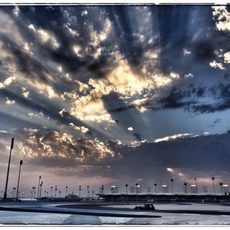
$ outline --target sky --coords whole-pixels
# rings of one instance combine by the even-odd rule
[[[230,76],[229,72],[230,56],[230,6],[194,5],[138,5],[98,5],[53,6],[0,6],[0,170],[1,192],[4,188],[11,137],[15,138],[9,182],[9,193],[16,185],[18,173],[19,161],[23,160],[21,183],[21,190],[28,193],[38,182],[38,176],[42,177],[44,190],[49,191],[51,186],[57,185],[59,190],[64,190],[67,185],[70,191],[77,191],[79,184],[86,192],[86,185],[96,192],[102,184],[110,192],[110,186],[116,185],[124,192],[126,183],[131,187],[139,183],[144,193],[146,186],[166,184],[170,187],[170,178],[174,179],[176,191],[181,191],[184,183],[193,184],[196,176],[200,191],[206,185],[212,191],[211,177],[215,177],[216,186],[219,190],[218,182],[229,183],[230,143],[230,126],[229,122],[230,108]]]

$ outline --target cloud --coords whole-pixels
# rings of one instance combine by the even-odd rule
[[[5,104],[10,105],[11,105],[15,104],[15,100],[10,100],[10,99],[6,97]]]
[[[193,52],[189,51],[191,50],[183,49],[183,54],[185,55],[189,55]]]
[[[230,52],[226,52],[224,55],[224,62],[228,64],[230,64]]]
[[[2,130],[9,128],[27,128],[21,135],[21,151],[32,163],[61,168],[63,173],[70,174],[71,169],[65,171],[63,166],[73,168],[77,165],[86,165],[78,171],[83,175],[102,174],[106,164],[106,178],[118,174],[122,178],[127,170],[130,177],[137,177],[138,168],[143,167],[142,177],[148,174],[153,175],[151,164],[146,159],[147,169],[140,163],[143,157],[149,158],[153,165],[156,159],[161,160],[155,172],[162,166],[162,175],[166,175],[165,168],[170,167],[167,157],[174,163],[173,153],[159,147],[164,144],[169,148],[179,142],[194,141],[182,135],[188,132],[187,120],[181,121],[180,136],[167,131],[171,128],[166,125],[158,130],[151,129],[156,117],[163,110],[173,109],[178,112],[178,117],[185,110],[189,117],[195,116],[199,113],[212,113],[229,109],[229,80],[227,75],[229,60],[227,28],[228,18],[227,7],[213,9],[209,6],[205,7],[195,6],[191,7],[179,6],[173,9],[169,6],[125,7],[115,6],[83,7],[54,6],[44,7],[19,7],[3,7],[0,12],[0,89],[2,110],[0,114],[2,123]],[[175,147],[176,156],[186,161],[179,147]],[[121,150],[124,163],[116,156]],[[168,114],[168,122],[178,119]],[[128,170],[126,166],[131,162],[133,166]],[[110,144],[111,139],[116,139],[114,145]],[[9,104],[16,103],[12,106],[5,105],[6,100]],[[160,143],[151,143],[155,138]],[[224,130],[216,124],[216,129]],[[96,165],[92,169],[89,165]]]
[[[218,68],[222,70],[225,68],[223,67],[222,63],[219,63],[214,60],[215,61],[210,62],[210,66],[214,68]]]
[[[186,133],[182,133],[184,134],[177,134],[170,136],[165,137],[156,139],[153,141],[156,143],[168,141],[170,141],[182,138],[189,138],[187,137],[192,138],[197,137],[197,135]]]
[[[230,14],[226,6],[212,6],[213,11],[213,15],[216,21],[216,26],[218,30],[223,31],[230,31]]]
[[[107,145],[95,138],[91,140],[89,139],[77,139],[72,135],[64,132],[52,131],[44,131],[36,129],[24,129],[24,141],[18,144],[19,150],[24,156],[28,160],[33,164],[33,162],[37,162],[43,165],[49,164],[55,166],[55,161],[58,167],[64,167],[69,164],[73,166],[74,165],[92,163],[96,164],[119,156],[119,154],[112,151]]]
[[[8,86],[10,86],[15,79],[15,77],[9,77],[5,79],[4,82],[0,82],[0,89],[2,89]]]
[[[210,184],[211,182],[211,176],[215,175],[216,177],[221,178],[226,181],[228,177],[225,172],[229,172],[228,163],[229,165],[229,158],[227,152],[229,146],[228,142],[229,134],[225,134],[221,135],[213,135],[195,136],[185,135],[180,138],[175,139],[173,138],[166,141],[151,143],[147,142],[137,146],[114,145],[114,150],[119,151],[122,157],[116,161],[111,160],[109,164],[111,166],[105,170],[104,170],[96,165],[87,172],[87,175],[90,175],[92,169],[95,176],[101,173],[106,176],[116,179],[119,181],[127,181],[135,183],[138,178],[143,178],[143,183],[152,183],[152,176],[154,173],[154,181],[161,182],[167,180],[169,181],[172,176],[171,171],[175,180],[181,182],[192,181],[195,176],[199,178],[210,178]],[[205,184],[209,184],[206,179]],[[172,170],[167,170],[167,168]]]
[[[79,127],[73,124],[74,123],[69,123],[70,126],[74,128],[72,129],[74,129],[81,132],[81,133],[85,134],[90,132],[89,129],[83,126]]]
[[[0,133],[7,133],[7,131],[5,130],[0,130]]]
[[[128,131],[133,131],[133,127],[128,127]]]
[[[35,129],[24,129],[25,141],[20,139],[16,138],[15,149],[22,158],[23,155],[24,161],[28,164],[45,168],[49,166],[49,171],[62,176],[70,176],[77,175],[81,177],[87,177],[91,176],[107,178],[107,183],[112,183],[113,180],[119,183],[126,180],[135,182],[139,178],[144,178],[143,183],[151,183],[153,174],[155,175],[154,180],[161,181],[171,177],[168,173],[173,173],[174,180],[185,181],[193,180],[194,176],[205,178],[213,176],[225,178],[225,172],[230,170],[228,167],[229,161],[227,154],[229,134],[217,135],[204,135],[198,136],[187,134],[183,134],[171,136],[158,141],[141,143],[135,146],[122,145],[115,141],[104,144],[95,139],[90,140],[76,139],[72,136],[66,133],[53,131],[43,131]],[[138,168],[143,170],[137,170]]]
[[[108,18],[104,20],[103,27],[102,31],[99,32],[99,33],[95,31],[92,31],[90,34],[91,41],[91,45],[94,47],[96,47],[101,44],[101,43],[107,39],[111,31],[112,27],[112,25],[109,19]]]
[[[183,101],[183,100],[187,98],[186,95],[186,93],[176,88],[173,88],[167,96],[162,98],[161,101],[163,109],[164,108],[178,108],[183,107],[188,103]]]

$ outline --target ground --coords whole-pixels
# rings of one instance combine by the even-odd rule
[[[215,204],[181,203],[158,203],[154,205],[157,210],[157,213],[143,212],[137,212],[140,214],[153,214],[161,216],[160,218],[145,218],[115,217],[93,216],[67,214],[39,213],[4,211],[0,211],[0,224],[34,224],[71,225],[89,225],[114,224],[137,225],[230,225],[230,206],[227,205]],[[83,204],[75,203],[72,208],[72,210],[93,211],[98,210],[98,212],[108,210],[108,212],[117,213],[121,213],[125,212],[130,213],[136,212],[132,210],[136,205],[102,205],[102,210],[98,209],[91,205],[87,207],[85,206],[79,207]],[[70,206],[70,203],[51,203],[42,204],[34,203],[32,204],[23,204],[23,206],[33,208],[43,207],[52,209],[57,206]],[[226,215],[217,215],[219,214],[212,215],[184,213],[173,213],[173,211],[180,211],[178,210],[197,211],[214,211],[226,213]],[[21,207],[22,204],[9,204],[1,204],[1,207]],[[71,209],[67,207],[67,211]],[[169,211],[166,213],[163,211]]]

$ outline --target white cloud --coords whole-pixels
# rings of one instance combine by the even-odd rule
[[[58,71],[61,72],[63,71],[63,68],[60,64],[57,68]]]
[[[213,15],[216,20],[216,26],[219,31],[230,31],[230,11],[229,13],[226,7],[227,6],[214,6],[212,7],[213,11]]]
[[[72,135],[65,132],[53,131],[41,131],[34,129],[24,129],[25,135],[24,141],[18,144],[21,153],[27,158],[34,159],[38,158],[42,159],[43,157],[47,160],[48,159],[65,159],[70,160],[76,162],[98,161],[108,158],[112,158],[120,155],[114,152],[104,143],[96,138],[92,140],[77,139]]]
[[[191,73],[187,73],[189,74],[185,74],[184,76],[186,79],[189,78],[193,78],[195,76]]]
[[[84,134],[86,134],[89,130],[89,129],[83,126],[80,126],[80,127],[73,124],[74,123],[69,123],[69,126],[73,128],[78,131],[79,131]]]
[[[61,115],[61,117],[64,117],[67,112],[67,110],[65,108],[63,109],[60,111],[59,110],[59,115]]]
[[[230,64],[230,50],[228,53],[227,51],[224,55],[224,62],[228,64]]]
[[[11,100],[7,97],[6,96],[5,104],[10,105],[11,105],[15,104],[15,100]]]
[[[105,19],[103,26],[103,27],[102,31],[98,32],[93,30],[93,28],[90,29],[91,31],[90,35],[91,39],[91,44],[93,47],[97,47],[99,44],[107,39],[110,33],[112,28],[112,24],[110,20],[109,19]]]
[[[159,56],[159,50],[150,49],[150,50],[145,51],[144,54],[145,59],[146,58],[153,59],[157,59]]]
[[[22,89],[22,95],[26,98],[28,98],[30,94],[30,90],[29,92],[25,87],[20,88]]]
[[[17,17],[19,16],[20,11],[18,6],[15,6],[13,10],[13,14]]]
[[[42,28],[37,29],[33,24],[31,24],[27,27],[30,29],[35,33],[42,44],[46,44],[55,49],[59,48],[60,45],[58,41],[57,40],[57,39],[53,33],[47,30],[41,29]]]
[[[84,16],[88,14],[88,12],[89,11],[85,10],[81,12],[81,16]]]
[[[30,52],[28,53],[32,54],[31,49],[31,47],[28,42],[26,42],[23,47],[25,51]]]
[[[67,25],[64,27],[66,27],[68,31],[71,36],[75,36],[78,37],[79,35],[79,33],[75,30],[71,28]]]
[[[76,46],[75,44],[72,48],[74,53],[79,57],[83,57],[83,51],[81,46],[76,44]]]
[[[29,29],[35,32],[36,32],[35,26],[32,24],[31,23],[28,27]]]
[[[157,143],[162,142],[175,140],[179,138],[179,139],[182,138],[188,138],[197,137],[197,135],[186,133],[182,133],[184,134],[176,134],[171,136],[167,136],[162,138],[155,139],[154,142],[155,143]]]
[[[0,133],[9,133],[5,130],[0,130]]]
[[[209,65],[213,68],[217,68],[223,70],[224,68],[225,67],[221,64],[223,63],[217,62],[215,60],[209,63]]]
[[[7,86],[11,85],[12,83],[15,79],[15,77],[8,77],[8,78],[3,81],[5,82],[0,82],[0,89],[2,89],[6,87]]]
[[[191,51],[187,49],[183,49],[183,53],[186,57],[186,55],[190,55],[192,52]]]

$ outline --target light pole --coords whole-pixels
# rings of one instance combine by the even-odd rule
[[[37,187],[32,187],[32,198],[35,198],[35,196],[36,190],[35,192],[36,188]]]
[[[66,186],[66,195],[67,197],[68,190],[68,186]]]
[[[126,196],[128,193],[128,184],[125,185],[126,189]]]
[[[7,193],[8,183],[9,175],[10,167],[11,159],[11,155],[14,144],[14,138],[12,138],[11,141],[10,153],[8,163],[7,174],[6,179],[5,190],[4,195],[4,199],[8,198],[7,197]]]
[[[221,181],[219,184],[221,189],[221,193],[223,196],[223,186],[222,188],[223,184]]]
[[[81,195],[81,184],[79,187],[79,199]]]
[[[173,184],[174,180],[172,177],[171,179],[170,182],[171,180],[172,193],[173,195],[174,193],[174,188]]]
[[[92,191],[92,199],[94,199],[94,191]]]
[[[55,197],[56,199],[57,191],[57,185],[55,185]]]
[[[186,183],[185,181],[184,186],[186,197],[186,201],[187,199],[187,182]]]
[[[101,189],[102,195],[104,192],[104,184],[103,186],[102,184]]]
[[[215,187],[214,180],[215,182],[215,177],[211,177],[213,186],[213,191],[215,197]]]
[[[16,196],[16,200],[18,200],[19,190],[20,177],[21,171],[21,167],[23,163],[23,160],[20,160],[19,169],[18,179],[17,186]]]
[[[52,198],[53,186],[49,187],[51,188],[51,198]]]
[[[197,179],[196,176],[194,179],[196,187],[196,193],[198,194]]]
[[[13,187],[13,190],[12,197],[16,197],[16,192],[15,194],[16,188],[17,187]]]
[[[140,186],[137,182],[135,186],[136,188],[136,195],[138,192],[138,187]]]
[[[41,181],[40,188],[40,197],[42,197],[42,191],[43,181]]]
[[[41,176],[39,176],[38,183],[37,194],[37,198],[39,198],[39,192],[40,184]]]
[[[87,196],[89,199],[89,186],[87,186]]]
[[[138,201],[138,197],[137,193],[141,191],[138,191],[138,188],[140,188],[140,184],[136,183],[135,188],[136,186],[136,198]]]
[[[157,195],[157,183],[154,183],[155,191],[155,195]]]

